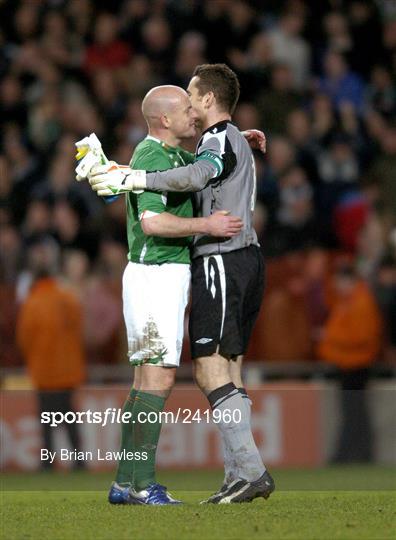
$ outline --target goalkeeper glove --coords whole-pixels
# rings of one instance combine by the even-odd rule
[[[88,179],[92,188],[100,196],[108,196],[131,192],[139,193],[146,188],[146,171],[142,170],[134,170],[127,166],[122,166],[112,161],[105,165],[94,165],[88,174]]]
[[[101,164],[107,164],[108,160],[104,153],[100,142],[96,135],[93,133],[74,144],[77,149],[76,159],[78,163],[75,170],[76,174],[76,180],[79,181],[83,180],[87,177],[90,170],[94,165]]]

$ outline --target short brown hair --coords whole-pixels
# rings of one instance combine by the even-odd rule
[[[202,64],[195,68],[193,75],[199,78],[196,85],[201,96],[212,91],[216,99],[217,104],[228,113],[233,114],[240,95],[240,85],[236,74],[225,64]]]

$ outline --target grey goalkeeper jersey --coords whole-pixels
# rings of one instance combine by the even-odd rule
[[[228,210],[232,215],[240,217],[244,224],[241,232],[238,236],[230,238],[219,238],[206,235],[198,235],[194,237],[193,252],[193,257],[229,252],[246,247],[252,244],[259,245],[255,231],[252,224],[253,212],[256,199],[256,177],[254,159],[250,147],[241,132],[229,121],[222,121],[207,129],[203,134],[197,146],[195,163],[188,166],[147,174],[147,189],[159,191],[190,191],[195,193],[197,215],[206,217],[219,210]]]

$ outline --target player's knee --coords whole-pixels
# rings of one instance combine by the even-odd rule
[[[169,368],[150,366],[143,366],[140,390],[148,392],[159,393],[165,397],[168,395],[174,385],[175,379],[176,368]]]
[[[166,369],[165,372],[163,379],[163,390],[169,392],[171,391],[175,383],[175,370],[171,369]]]
[[[207,379],[207,377],[205,373],[202,369],[201,367],[196,365],[194,369],[194,378],[197,385],[202,391],[206,391],[205,390]]]
[[[228,367],[228,362],[223,358],[218,355],[214,355],[210,357],[200,358],[195,361],[195,369],[194,373],[197,384],[206,394],[223,385],[230,381],[230,377]]]

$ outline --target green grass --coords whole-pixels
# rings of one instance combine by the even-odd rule
[[[13,540],[51,539],[55,540],[106,539],[150,540],[181,539],[197,540],[294,539],[314,540],[385,539],[396,538],[396,508],[395,471],[389,467],[335,467],[311,471],[297,470],[272,471],[277,483],[277,490],[268,501],[257,500],[250,504],[224,506],[216,505],[198,506],[198,502],[219,485],[221,472],[162,472],[159,477],[187,504],[179,507],[156,507],[112,506],[106,502],[106,493],[111,476],[107,474],[69,473],[15,475],[11,474],[2,475],[2,501],[1,538]]]

